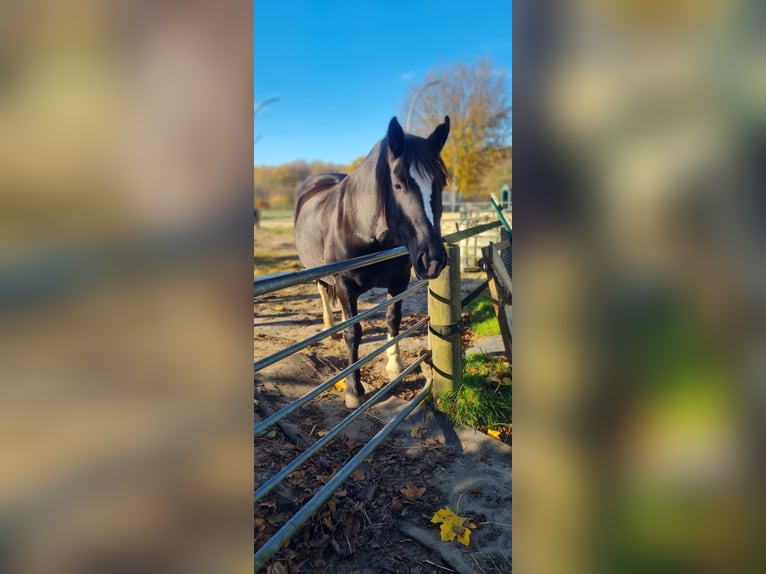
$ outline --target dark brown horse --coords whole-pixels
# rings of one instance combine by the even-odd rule
[[[392,297],[406,290],[412,268],[419,279],[437,278],[446,264],[447,254],[441,238],[442,191],[446,183],[446,170],[440,154],[449,133],[450,125],[448,116],[427,139],[405,134],[395,116],[389,124],[387,136],[376,145],[361,165],[351,174],[322,174],[308,178],[299,188],[296,199],[295,226],[296,245],[300,259],[307,268],[403,246],[409,249],[409,258],[401,257],[352,271],[343,272],[318,282],[326,328],[333,325],[331,303],[335,298],[339,299],[344,320],[356,315],[358,296],[374,287],[384,287]],[[347,378],[345,401],[347,408],[357,408],[364,393],[358,370]],[[350,364],[358,361],[358,350],[362,330],[358,323],[345,330],[344,337],[347,344]],[[401,319],[401,300],[387,309],[388,340],[398,335]],[[402,368],[398,346],[388,349],[387,373],[391,379],[397,376]]]

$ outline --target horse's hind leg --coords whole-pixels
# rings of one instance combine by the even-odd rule
[[[332,298],[330,294],[328,286],[320,282],[317,282],[317,286],[322,304],[323,314],[323,323],[324,329],[328,329],[334,326],[333,313],[331,302]]]
[[[388,307],[386,316],[387,326],[387,340],[389,341],[399,334],[402,315],[402,301],[399,301]],[[404,368],[400,355],[399,344],[397,342],[386,350],[388,358],[386,368],[386,372],[390,381],[399,375]],[[409,274],[405,277],[388,287],[388,292],[392,297],[397,295],[404,291],[409,281]]]
[[[360,372],[358,368],[346,378],[345,403],[346,407],[350,409],[356,409],[361,403],[361,398],[364,394],[364,389],[360,380]],[[358,350],[362,332],[361,326],[358,322],[344,330],[344,338],[348,349],[349,365],[355,363],[358,359]],[[343,318],[345,320],[357,314],[357,302],[358,294],[345,289],[338,289],[338,296],[341,306]]]

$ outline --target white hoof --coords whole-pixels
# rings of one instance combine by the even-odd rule
[[[361,401],[360,397],[357,397],[346,394],[345,397],[345,406],[349,409],[356,409],[361,405]]]

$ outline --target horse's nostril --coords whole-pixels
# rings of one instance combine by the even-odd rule
[[[428,277],[433,278],[435,278],[437,275],[438,262],[436,260],[432,260],[428,268],[427,273]]]
[[[418,258],[418,262],[422,270],[423,269],[424,270],[428,268],[428,259],[427,254],[424,252],[420,254]]]

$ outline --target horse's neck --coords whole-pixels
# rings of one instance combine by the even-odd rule
[[[386,221],[384,200],[380,196],[379,183],[376,179],[376,158],[372,153],[355,171],[348,175],[345,181],[347,193],[344,194],[344,216],[351,227],[360,235],[372,240],[383,242],[387,234],[388,228]]]

